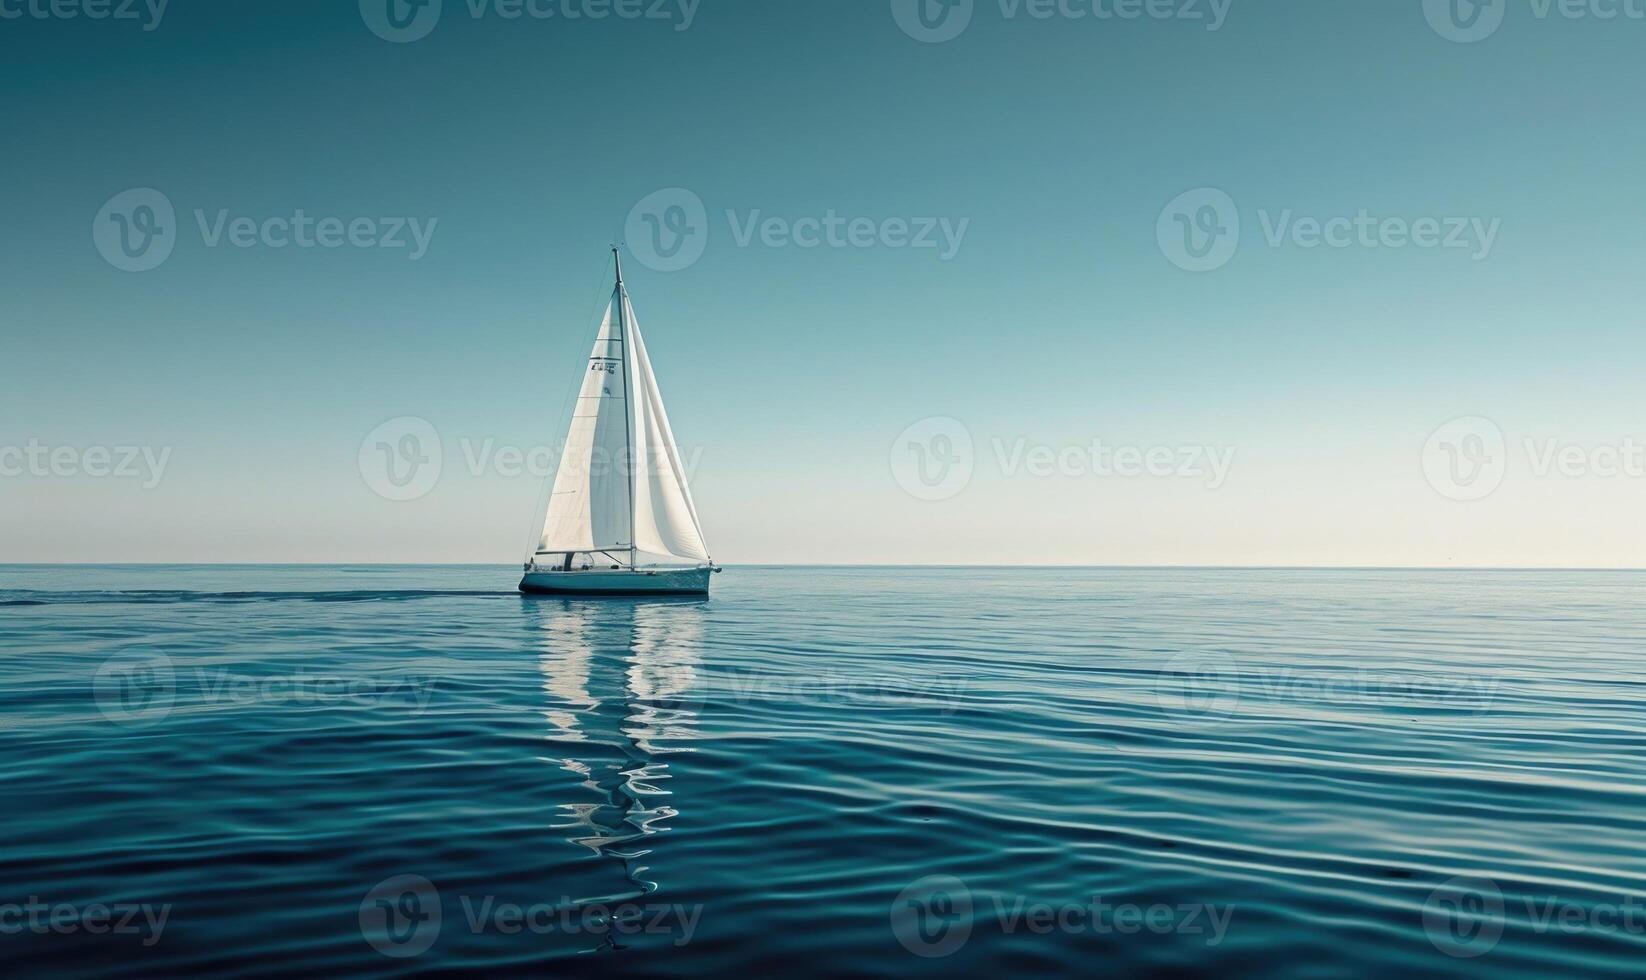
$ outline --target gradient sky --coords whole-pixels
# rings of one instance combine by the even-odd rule
[[[997,0],[979,0],[963,34],[927,44],[900,30],[888,0],[841,3],[705,0],[691,21],[472,18],[468,0],[448,0],[433,32],[407,44],[381,40],[352,1],[170,2],[160,22],[0,18],[1,182],[0,446],[170,448],[161,481],[27,473],[0,477],[0,561],[517,561],[531,536],[542,479],[468,470],[463,445],[557,446],[608,283],[608,247],[647,195],[679,186],[704,201],[708,233],[701,259],[676,272],[629,260],[630,287],[684,452],[710,546],[721,562],[1646,566],[1646,474],[1540,474],[1524,448],[1646,445],[1646,274],[1646,132],[1638,107],[1646,20],[1571,19],[1518,0],[1490,38],[1459,44],[1432,28],[1421,2],[1233,0],[1225,22],[1008,17]],[[214,215],[438,218],[426,256],[395,250],[209,246],[195,210]],[[1376,218],[1472,218],[1500,224],[1488,256],[1457,249],[1269,246],[1263,226],[1284,213],[1322,219],[1365,211]],[[766,217],[966,220],[960,249],[740,245],[725,212]],[[997,449],[1082,446],[1233,448],[1228,479],[1003,472]],[[428,420],[443,445],[440,482],[414,501],[384,500],[362,476],[358,451],[373,427],[403,415]],[[157,188],[176,207],[175,251],[152,271],[119,271],[101,256],[91,233],[105,202],[131,188]],[[1163,254],[1156,228],[1169,201],[1199,187],[1225,191],[1241,216],[1240,249],[1220,269],[1186,272]],[[947,499],[921,500],[893,476],[907,427],[934,416],[958,419],[974,444],[971,481]],[[1501,485],[1480,500],[1453,500],[1425,473],[1443,425],[1477,415],[1503,436]]]

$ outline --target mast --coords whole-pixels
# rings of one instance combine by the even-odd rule
[[[615,244],[612,248],[616,273],[618,327],[622,340],[624,371],[624,406],[629,476],[628,495],[630,551],[630,569],[636,568],[637,554],[635,527],[636,523],[636,508],[637,468],[633,442],[633,428],[634,408],[632,404],[629,377],[633,363],[633,348],[630,342],[625,315],[626,301],[626,291],[623,281],[619,248]]]

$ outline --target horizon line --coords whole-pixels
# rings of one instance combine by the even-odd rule
[[[717,562],[720,566],[729,568],[916,569],[1129,570],[1230,571],[1433,571],[1552,572],[1646,572],[1646,566],[1544,566],[1540,565],[1506,566],[1427,565],[1159,564],[894,563],[873,563]],[[209,567],[330,568],[344,567],[373,568],[514,568],[516,563],[476,562],[384,562],[362,561],[290,562],[177,561],[111,562],[48,561],[44,562],[0,562],[0,568],[96,568]]]

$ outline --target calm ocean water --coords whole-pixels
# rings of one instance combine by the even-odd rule
[[[1411,975],[1637,973],[1646,961],[1646,711],[1641,702],[1646,575],[1632,573],[730,568],[707,601],[523,599],[511,568],[1,567],[0,796],[0,955],[10,969],[41,974],[403,972],[859,975],[1055,974],[1327,977],[1395,970]]]

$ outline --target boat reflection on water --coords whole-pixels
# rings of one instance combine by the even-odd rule
[[[639,899],[659,889],[644,861],[652,851],[645,840],[669,829],[667,822],[678,815],[663,784],[671,777],[665,755],[693,750],[686,743],[698,738],[704,598],[588,600],[533,598],[523,603],[536,640],[551,750],[544,759],[580,777],[586,798],[559,804],[562,821],[553,825],[575,843],[618,863],[628,887],[618,893],[580,898],[575,904],[610,904]]]

